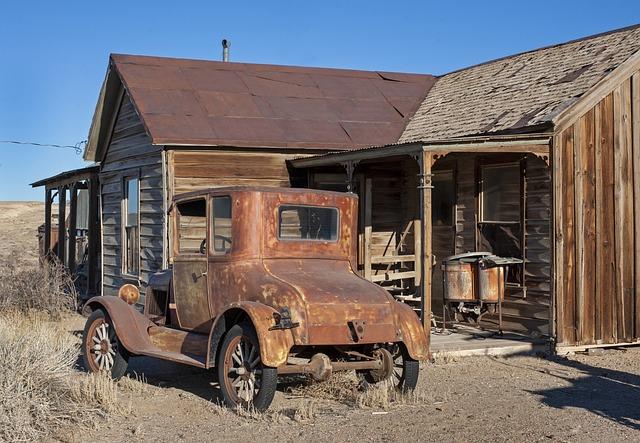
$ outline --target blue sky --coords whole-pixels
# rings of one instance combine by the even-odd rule
[[[221,54],[220,39],[231,40],[231,61],[399,71],[439,74],[491,59],[633,24],[640,23],[640,4],[633,1],[461,1],[453,2],[413,1],[240,1],[118,1],[99,2],[81,1],[6,1],[0,7],[2,22],[0,29],[0,139],[72,145],[86,139],[100,86],[105,74],[109,53],[128,53],[218,60]],[[81,157],[72,150],[0,144],[0,200],[42,200],[44,191],[27,186],[31,181],[84,165]]]

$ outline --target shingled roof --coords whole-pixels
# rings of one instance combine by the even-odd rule
[[[548,129],[553,118],[568,107],[600,80],[640,49],[640,26],[634,26],[570,42],[511,56],[453,72],[440,77],[408,124],[399,141],[405,142],[497,133],[521,132]]]
[[[116,112],[117,101],[113,98],[123,83],[153,143],[159,145],[177,145],[314,148],[342,150],[397,141],[409,120],[435,82],[435,77],[430,75],[268,65],[125,55],[111,55],[108,75],[102,89],[84,158],[92,159],[99,145],[108,138],[107,129],[110,115]]]

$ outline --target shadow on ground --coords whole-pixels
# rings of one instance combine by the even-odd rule
[[[559,368],[546,369],[542,370],[538,367],[529,367],[528,369],[544,373],[565,381],[570,385],[556,388],[526,391],[530,393],[541,397],[539,401],[551,407],[559,409],[576,408],[585,410],[634,430],[640,430],[640,375],[608,368],[592,366],[583,362],[561,357],[548,357],[549,361],[566,368],[566,372]],[[513,365],[507,361],[510,357],[501,362],[507,365],[527,369],[526,365]],[[624,352],[622,351],[608,351],[612,352]]]

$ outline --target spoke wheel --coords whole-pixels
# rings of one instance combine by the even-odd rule
[[[252,408],[258,410],[266,410],[273,399],[277,382],[277,368],[266,367],[261,363],[259,343],[253,327],[247,323],[233,326],[226,335],[219,356],[218,368],[219,382],[223,399],[228,406],[233,407]]]
[[[120,345],[115,329],[103,311],[97,310],[92,313],[87,321],[83,335],[83,359],[85,368],[90,372],[98,373],[102,371],[107,372],[114,378],[119,378],[125,373],[127,366],[127,357],[126,352]]]
[[[419,362],[415,360],[411,359],[403,345],[395,343],[386,347],[393,357],[393,369],[390,376],[385,380],[388,380],[400,391],[404,393],[413,391],[417,385],[419,373]],[[366,389],[371,385],[375,384],[384,380],[376,379],[370,371],[364,371],[359,374],[361,381],[361,386]]]

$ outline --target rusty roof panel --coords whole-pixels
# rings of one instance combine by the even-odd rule
[[[259,98],[246,94],[236,94],[224,92],[206,91],[197,91],[198,103],[204,108],[204,112],[209,116],[246,117],[253,117],[257,118],[263,116],[262,103],[259,103]]]
[[[120,55],[112,55],[111,60],[115,71],[129,92],[132,100],[154,144],[294,147],[338,150],[396,142],[408,121],[435,82],[435,77],[426,75],[333,69],[280,66]]]

